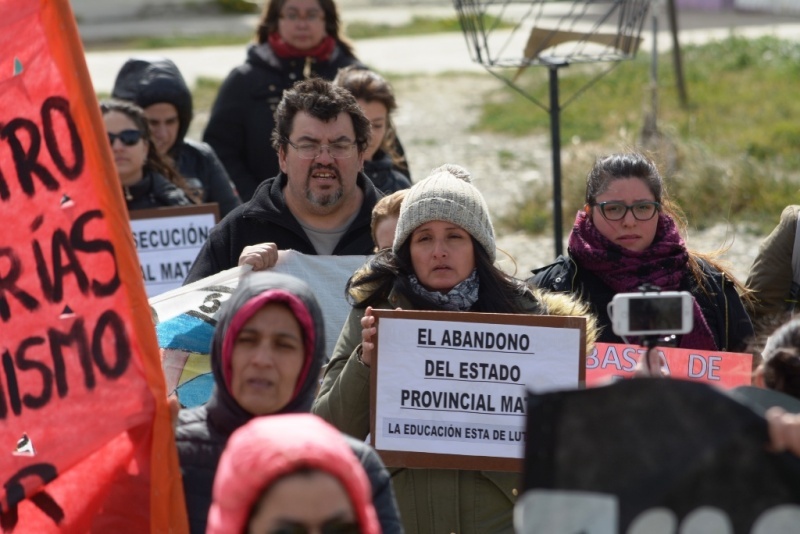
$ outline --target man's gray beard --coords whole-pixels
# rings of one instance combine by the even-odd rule
[[[331,193],[316,196],[311,190],[307,190],[306,199],[314,206],[321,208],[327,208],[335,205],[340,201],[343,196],[343,189],[340,185],[336,190]]]
[[[341,177],[337,168],[320,165],[314,165],[309,169],[305,184],[306,198],[309,203],[320,212],[324,213],[335,206],[343,198],[343,186]],[[323,169],[335,174],[337,185],[336,189],[331,192],[327,192],[315,195],[311,187],[311,174],[319,169]]]

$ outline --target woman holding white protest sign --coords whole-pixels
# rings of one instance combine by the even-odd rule
[[[748,292],[736,278],[709,255],[688,250],[684,240],[685,223],[678,209],[668,198],[663,180],[654,162],[640,153],[612,154],[598,159],[587,178],[584,208],[578,213],[569,238],[568,254],[559,257],[555,263],[533,271],[534,276],[528,281],[541,288],[581,295],[589,303],[602,328],[599,341],[609,343],[622,343],[622,339],[612,331],[607,305],[617,293],[637,292],[642,284],[652,284],[665,291],[689,291],[694,298],[694,329],[678,339],[678,347],[689,349],[743,352],[753,334],[753,328],[740,296]]]
[[[376,350],[373,340],[377,330],[372,308],[390,309],[572,315],[587,315],[587,307],[570,297],[533,290],[523,282],[507,275],[494,265],[496,250],[493,228],[483,196],[471,183],[469,172],[455,165],[444,165],[409,190],[401,208],[392,248],[379,251],[348,281],[347,294],[353,308],[325,371],[321,388],[312,410],[345,432],[363,440],[369,432],[370,367]],[[512,509],[518,494],[519,474],[482,471],[393,468],[393,483],[406,532],[418,533],[459,532],[465,534],[491,532],[512,532]],[[587,326],[587,343],[592,344],[595,336],[594,321],[590,319]]]

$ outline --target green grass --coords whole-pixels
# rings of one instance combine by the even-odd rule
[[[346,25],[346,31],[347,36],[356,40],[360,39],[428,34],[447,32],[460,31],[460,26],[457,18],[432,18],[415,16],[409,23],[400,25],[384,24],[375,24],[363,22],[354,22]]]
[[[798,199],[800,185],[800,104],[793,81],[800,78],[800,44],[767,37],[754,40],[733,37],[703,46],[683,47],[683,65],[690,105],[686,110],[679,106],[673,64],[670,56],[659,57],[658,135],[647,144],[640,138],[645,114],[650,111],[649,57],[641,53],[636,61],[622,63],[562,110],[561,124],[564,214],[567,229],[583,201],[584,179],[596,156],[635,147],[650,148],[662,171],[673,199],[682,207],[692,225],[700,228],[724,221],[739,222],[758,231],[768,230],[784,206]],[[486,100],[478,129],[523,135],[538,132],[549,136],[549,114],[509,88]],[[540,232],[548,229],[552,198],[549,182],[532,188],[529,197],[518,201],[516,212],[502,221],[508,228]],[[596,72],[597,67],[575,66],[560,70],[560,93],[562,102],[588,83]],[[547,70],[532,66],[518,81],[523,90],[542,103],[548,103]]]
[[[260,8],[260,2],[253,0],[216,0],[216,4],[220,7],[222,11],[232,13],[257,13]]]
[[[112,39],[101,41],[96,41],[84,43],[84,48],[88,51],[127,50],[146,50],[183,47],[203,47],[237,45],[244,45],[253,39],[253,35],[229,34],[209,34],[196,36],[180,35],[175,35],[155,37],[145,37],[129,39]]]
[[[212,107],[222,81],[216,78],[203,77],[199,77],[192,92],[193,96],[193,105],[196,110],[211,110]]]
[[[405,36],[432,34],[448,32],[461,32],[461,26],[458,18],[454,17],[445,18],[414,16],[409,23],[399,25],[385,24],[375,24],[360,22],[349,23],[346,27],[346,35],[354,40],[370,38]],[[512,24],[500,21],[493,17],[486,15],[480,23],[495,28],[511,28]]]

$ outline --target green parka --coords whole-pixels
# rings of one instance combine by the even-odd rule
[[[779,223],[762,243],[752,266],[746,282],[746,287],[754,292],[754,303],[752,316],[754,324],[759,324],[772,318],[782,318],[786,312],[793,279],[792,256],[795,240],[800,205],[790,205],[783,210]]]

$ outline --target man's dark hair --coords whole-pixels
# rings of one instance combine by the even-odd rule
[[[297,82],[291,89],[286,91],[275,112],[275,121],[276,125],[271,138],[273,148],[278,152],[281,148],[286,149],[287,141],[291,134],[295,117],[300,112],[304,112],[321,121],[326,122],[333,120],[342,112],[346,113],[351,117],[355,134],[355,139],[359,153],[363,153],[368,146],[371,134],[371,124],[364,114],[354,96],[346,89],[336,86],[329,82],[319,78],[313,78]]]

